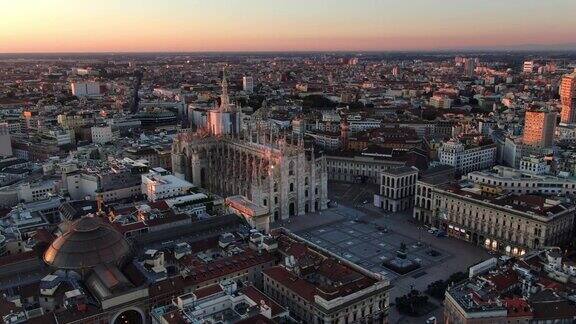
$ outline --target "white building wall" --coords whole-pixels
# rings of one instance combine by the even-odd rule
[[[91,128],[92,142],[98,144],[103,144],[108,143],[113,141],[113,136],[112,127],[109,125],[105,126],[95,126]]]
[[[0,157],[6,157],[14,155],[12,149],[11,144],[11,138],[8,124],[6,123],[0,123]]]

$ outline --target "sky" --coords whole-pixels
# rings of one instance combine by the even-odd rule
[[[576,0],[16,0],[0,0],[0,53],[45,52],[72,52],[243,51],[346,51],[437,50],[508,47],[519,45],[576,44]]]

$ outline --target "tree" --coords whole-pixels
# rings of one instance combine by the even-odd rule
[[[338,104],[321,95],[307,95],[303,100],[303,104],[302,104],[304,108],[335,108]]]
[[[445,281],[441,280],[439,280],[433,282],[429,284],[427,288],[426,293],[433,297],[438,299],[442,299],[444,297],[446,289],[447,289],[448,285]]]
[[[458,283],[464,280],[469,277],[463,272],[455,272],[450,276],[448,280],[447,280],[449,284],[452,283]]]
[[[426,293],[435,298],[440,299],[444,297],[445,293],[449,286],[453,284],[458,283],[466,279],[467,277],[466,273],[462,272],[454,272],[446,281],[440,280],[430,283],[426,289]]]
[[[422,308],[423,310],[428,303],[428,297],[421,294],[418,290],[413,290],[405,295],[395,299],[397,309],[401,313],[413,315],[417,315]]]

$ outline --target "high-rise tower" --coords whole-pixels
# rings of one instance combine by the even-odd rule
[[[537,110],[532,110],[527,110],[525,114],[525,121],[523,139],[524,144],[537,147],[548,148],[553,147],[554,133],[556,125],[556,113],[541,109]]]
[[[561,83],[559,91],[561,100],[561,123],[566,124],[571,124],[576,123],[576,72],[564,76]]]

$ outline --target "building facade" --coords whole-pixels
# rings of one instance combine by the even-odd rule
[[[568,124],[572,124],[576,122],[576,72],[568,75],[565,75],[562,79],[559,91],[560,95],[561,103],[561,123]]]
[[[98,144],[102,144],[109,143],[113,141],[113,136],[112,127],[109,125],[98,125],[100,126],[95,126],[91,127],[91,130],[92,142]]]
[[[557,246],[566,242],[570,237],[574,227],[574,217],[576,206],[554,199],[545,196],[504,194],[495,186],[476,186],[453,184],[435,186],[432,190],[432,200],[431,210],[433,214],[433,224],[446,232],[448,236],[458,238],[486,248],[510,255],[517,256],[522,255],[532,249],[536,249],[543,246]]]
[[[479,184],[498,187],[504,191],[516,194],[532,194],[555,195],[576,195],[576,181],[572,178],[565,178],[548,175],[541,175],[504,166],[496,166],[490,170],[470,172],[464,178]]]
[[[478,170],[489,168],[493,166],[496,160],[497,148],[495,144],[491,144],[468,147],[454,139],[442,144],[438,151],[438,156],[440,163],[452,166],[462,174]]]
[[[544,110],[528,110],[525,114],[525,120],[523,138],[523,144],[538,147],[548,148],[553,147],[556,122],[556,113]]]
[[[224,72],[220,108],[209,111],[208,126],[195,132],[180,133],[172,144],[172,171],[176,176],[224,197],[242,195],[256,204],[266,207],[270,212],[273,221],[320,210],[327,208],[328,199],[327,192],[327,170],[325,156],[317,157],[313,149],[306,149],[302,138],[298,138],[298,143],[289,142],[285,137],[275,136],[273,131],[264,131],[249,129],[241,131],[241,112],[229,103],[228,86]]]
[[[142,185],[141,183],[142,194],[146,196],[148,200],[152,202],[185,195],[189,194],[191,189],[193,188],[193,185],[187,181],[176,177],[164,169],[160,168],[153,168],[150,172],[141,176]]]
[[[12,153],[11,138],[8,123],[0,123],[0,158],[3,157],[7,157],[12,156],[13,152]]]
[[[245,92],[252,93],[254,89],[254,82],[253,77],[249,76],[245,76],[244,78],[243,76],[243,89]]]
[[[301,141],[297,144],[291,144],[282,138],[271,142],[259,142],[246,138],[207,136],[197,133],[182,133],[175,139],[172,149],[172,168],[174,175],[190,181],[196,186],[204,188],[224,197],[236,195],[243,195],[255,203],[269,209],[274,221],[327,208],[327,172],[325,156],[316,157],[313,149],[306,149]]]
[[[410,208],[414,205],[414,199],[415,187],[418,176],[418,169],[414,167],[402,167],[380,172],[380,190],[379,195],[374,195],[374,205],[388,211],[393,212],[404,211]]]
[[[387,170],[404,166],[406,163],[405,159],[379,157],[359,155],[347,156],[349,155],[326,155],[327,165],[328,179],[332,180],[350,182],[363,182],[376,184],[379,180],[380,172]]]

